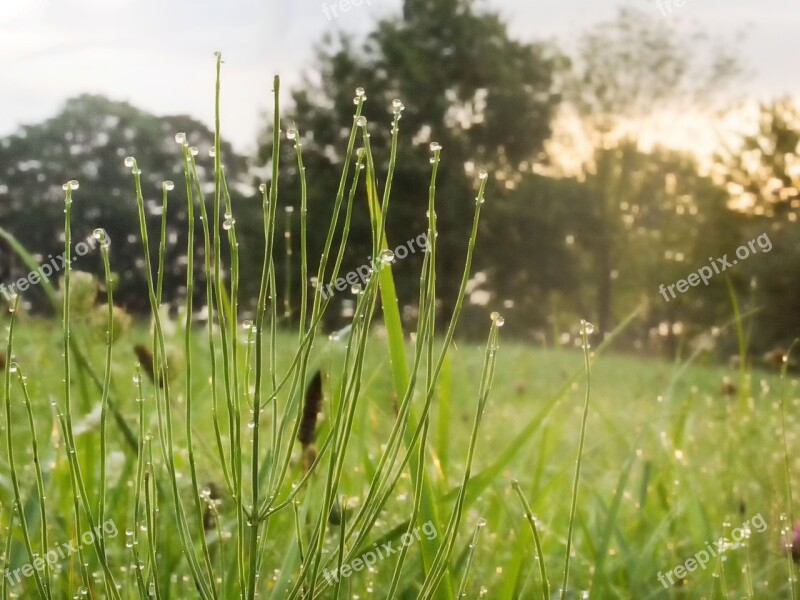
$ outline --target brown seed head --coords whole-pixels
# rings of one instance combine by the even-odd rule
[[[306,390],[303,412],[297,438],[301,443],[304,448],[315,441],[317,420],[321,407],[323,395],[321,370],[318,370],[312,378]]]

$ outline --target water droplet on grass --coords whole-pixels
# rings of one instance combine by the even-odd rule
[[[135,158],[133,156],[129,156],[124,159],[124,166],[130,168],[134,166],[135,162]]]
[[[364,97],[365,93],[365,91],[363,87],[357,87],[355,91],[355,93],[356,97],[360,98]]]
[[[381,262],[385,264],[390,264],[395,261],[395,256],[392,250],[386,249],[381,252],[380,257]]]
[[[180,144],[182,145],[186,143],[186,136],[185,132],[178,132],[180,133],[176,133],[174,138],[176,143]]]
[[[107,235],[105,230],[101,228],[96,228],[93,233],[93,237],[98,240],[103,248],[108,248],[110,244],[110,241]]]
[[[430,145],[430,149],[433,153],[434,152],[441,150],[442,147],[440,143],[436,142],[431,142]]]
[[[498,312],[497,313],[496,311],[491,313],[490,317],[493,322],[499,327],[503,326],[505,321],[503,316]]]
[[[356,120],[356,125],[360,127],[362,127],[366,126],[367,122],[367,118],[363,116],[359,116]]]
[[[480,170],[478,175],[480,180],[484,180],[487,179],[488,176],[488,172],[485,170]]]
[[[173,190],[175,186],[173,181],[167,180],[162,183],[162,187],[164,190],[169,191]]]
[[[69,190],[76,191],[79,187],[79,182],[76,180],[70,180],[68,181],[62,185],[62,190],[66,191]]]

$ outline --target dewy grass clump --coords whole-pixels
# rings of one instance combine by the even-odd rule
[[[432,143],[426,246],[419,287],[419,316],[409,358],[395,294],[391,260],[381,260],[357,290],[348,336],[331,342],[336,351],[324,360],[316,350],[321,321],[332,299],[322,294],[324,284],[339,277],[353,212],[363,209],[364,195],[372,225],[372,256],[389,256],[386,227],[403,103],[394,101],[388,174],[380,191],[366,120],[361,113],[367,95],[359,88],[354,96],[355,114],[323,251],[315,278],[308,274],[306,182],[300,131],[294,125],[286,136],[294,145],[301,186],[299,214],[300,280],[317,284],[302,287],[295,334],[281,327],[277,304],[275,229],[279,207],[280,142],[279,80],[276,76],[271,179],[261,186],[264,249],[255,319],[239,322],[239,263],[236,224],[222,161],[219,114],[221,55],[215,52],[217,74],[215,102],[214,185],[209,211],[195,160],[199,152],[180,131],[175,137],[183,162],[188,230],[185,303],[180,324],[171,323],[162,309],[167,214],[173,181],[163,182],[160,232],[148,231],[142,185],[143,164],[130,155],[123,164],[130,169],[138,213],[152,325],[148,341],[135,345],[136,366],[131,352],[121,353],[114,344],[127,324],[113,301],[113,245],[103,229],[96,229],[103,267],[105,345],[101,364],[76,317],[92,310],[92,327],[98,327],[98,309],[76,304],[82,284],[71,269],[71,205],[79,200],[77,180],[66,182],[64,234],[66,263],[59,295],[45,278],[41,283],[62,319],[63,387],[49,396],[56,420],[33,408],[29,384],[16,357],[18,296],[12,304],[4,359],[3,395],[12,510],[1,515],[7,528],[1,596],[148,598],[290,598],[349,597],[358,590],[401,597],[449,599],[466,589],[474,547],[466,566],[452,562],[465,543],[459,536],[465,510],[475,501],[467,495],[479,428],[493,380],[501,315],[493,313],[462,476],[452,499],[439,492],[442,482],[433,480],[429,422],[462,308],[488,176],[481,171],[460,289],[442,343],[436,342],[436,180],[442,147]],[[364,364],[371,347],[384,342],[369,335],[380,296],[397,411],[382,445],[364,449]],[[205,327],[193,324],[195,286],[204,292],[209,314]],[[365,549],[378,544],[396,549],[361,573]],[[12,247],[33,270],[38,265],[19,243],[4,232]],[[195,281],[195,245],[203,247],[202,281]],[[356,479],[352,466],[366,460],[366,479]],[[182,348],[182,369],[171,360],[177,346]],[[91,405],[75,400],[97,397],[96,418]],[[396,504],[400,492],[411,501],[405,509]],[[66,542],[69,553],[52,551]],[[119,371],[133,380],[118,381]]]

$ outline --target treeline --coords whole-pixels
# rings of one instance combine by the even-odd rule
[[[483,335],[489,311],[501,310],[515,335],[549,344],[575,344],[579,318],[589,318],[603,333],[611,330],[639,306],[645,308],[626,336],[632,348],[674,351],[690,343],[718,343],[720,353],[735,353],[734,336],[723,328],[733,315],[733,301],[747,316],[749,341],[757,353],[791,341],[800,332],[800,237],[797,221],[800,169],[800,114],[794,101],[778,100],[762,106],[758,132],[720,143],[718,152],[701,165],[694,155],[658,147],[645,149],[634,128],[653,114],[721,100],[714,95],[738,82],[737,59],[645,12],[623,8],[615,20],[580,35],[571,54],[550,42],[525,43],[512,39],[499,15],[480,11],[464,0],[405,0],[402,14],[380,21],[367,39],[329,38],[321,43],[309,82],[292,91],[281,129],[298,128],[308,182],[310,271],[320,255],[353,116],[353,95],[357,86],[366,89],[365,113],[382,174],[387,171],[393,99],[404,102],[388,223],[391,248],[425,234],[431,141],[443,145],[437,185],[440,309],[444,318],[452,310],[471,220],[479,170],[489,171],[489,184],[462,333]],[[177,302],[185,295],[186,213],[182,158],[173,136],[181,131],[198,151],[199,174],[211,183],[213,133],[204,124],[185,116],[159,117],[104,97],[84,95],[71,99],[57,116],[0,140],[0,224],[42,259],[63,252],[63,181],[75,178],[82,183],[72,211],[76,239],[102,226],[111,238],[117,303],[134,313],[147,308],[132,178],[123,158],[135,155],[142,170],[143,190],[153,232],[160,226],[162,181],[175,180],[167,213],[165,301]],[[239,156],[223,142],[222,155],[231,192],[242,261],[244,310],[254,302],[263,247],[258,176],[269,160],[272,123],[265,123],[256,157]],[[292,258],[276,262],[277,281],[290,306],[300,293],[297,269],[300,183],[292,141],[286,140],[281,159],[279,232],[291,231]],[[659,292],[761,235],[767,235],[772,246],[673,297]],[[370,262],[370,224],[363,189],[353,217],[343,274]],[[413,316],[422,253],[410,252],[394,265],[405,315]],[[10,282],[28,272],[6,243],[0,241],[0,282]],[[348,311],[349,292],[337,292],[327,326],[334,329]],[[86,256],[74,268],[100,274],[100,256]],[[202,244],[196,245],[195,265],[202,265]],[[36,309],[36,289],[25,294]]]

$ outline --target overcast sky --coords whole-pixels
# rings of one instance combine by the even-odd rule
[[[312,63],[314,45],[327,30],[366,32],[378,17],[398,11],[402,0],[367,0],[334,18],[327,18],[322,6],[338,5],[339,0],[243,0],[226,3],[197,0],[0,0],[0,77],[1,85],[0,136],[14,131],[20,124],[37,122],[55,114],[68,97],[84,92],[101,93],[158,114],[188,113],[211,125],[213,110],[213,50],[221,50],[224,54],[222,133],[243,151],[253,149],[262,111],[269,106],[272,74],[280,73],[285,87],[291,87]],[[753,73],[746,91],[761,97],[790,93],[800,95],[800,72],[796,67],[796,37],[800,27],[800,2],[783,0],[686,0],[664,17],[654,0],[636,0],[635,4],[676,25],[695,24],[711,34],[732,37],[736,31],[747,30],[747,37],[739,49],[743,62]],[[579,32],[613,16],[619,4],[586,0],[483,0],[482,4],[504,15],[514,36],[523,39],[555,38],[566,45]]]

